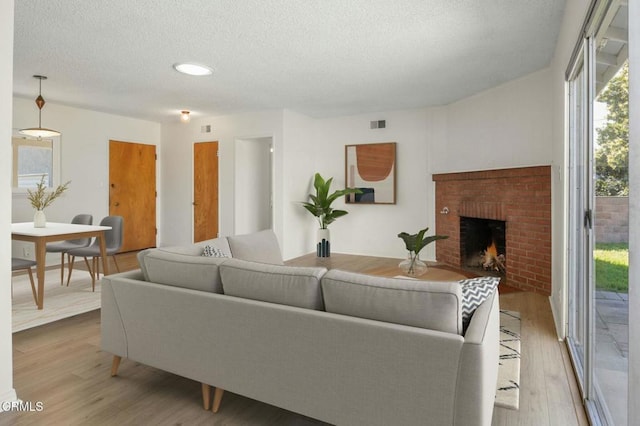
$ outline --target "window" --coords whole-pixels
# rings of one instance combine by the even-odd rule
[[[13,154],[12,185],[14,192],[26,192],[26,188],[34,188],[39,181],[44,177],[47,187],[54,187],[58,184],[59,178],[59,137],[36,139],[14,136],[12,140]]]

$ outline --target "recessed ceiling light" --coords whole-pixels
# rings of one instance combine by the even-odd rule
[[[211,75],[214,71],[209,67],[194,63],[177,63],[173,65],[173,66],[176,71],[186,74],[196,76],[200,76]]]

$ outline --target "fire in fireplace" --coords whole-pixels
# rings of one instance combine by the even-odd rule
[[[502,275],[506,274],[506,225],[505,221],[464,217],[460,217],[460,256],[462,267],[469,268],[474,270],[495,273]]]

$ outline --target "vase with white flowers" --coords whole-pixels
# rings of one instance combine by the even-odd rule
[[[43,210],[50,205],[56,199],[66,191],[71,181],[68,181],[62,185],[60,185],[54,190],[50,192],[47,191],[47,186],[45,182],[45,175],[43,175],[40,181],[36,185],[36,190],[27,189],[28,198],[32,206],[36,211],[34,215],[34,227],[39,228],[46,227],[46,217]]]

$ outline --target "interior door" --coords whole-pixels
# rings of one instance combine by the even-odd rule
[[[121,252],[139,250],[156,246],[156,146],[152,145],[115,141],[111,140],[109,146],[109,214],[122,216],[124,220],[124,239]]]
[[[194,242],[197,242],[218,237],[218,141],[210,142],[194,143],[194,186],[193,203],[194,225]]]

